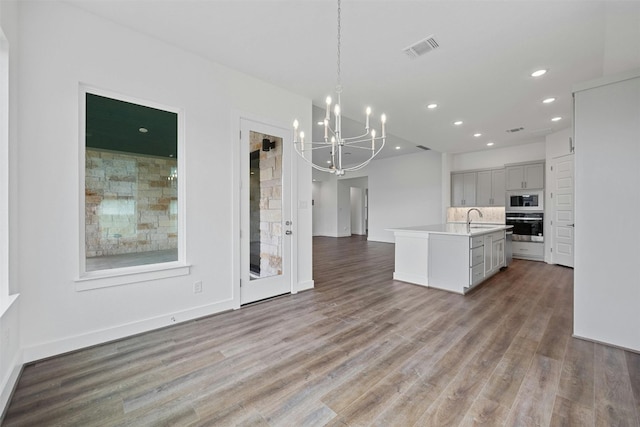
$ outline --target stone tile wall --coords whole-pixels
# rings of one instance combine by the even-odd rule
[[[479,218],[478,212],[472,212],[471,217],[473,222],[476,223],[505,224],[506,220],[505,207],[477,207],[483,213],[483,217]],[[449,207],[447,210],[447,222],[466,222],[466,216],[468,211],[472,207]]]
[[[260,212],[259,216],[260,226],[260,277],[266,277],[281,274],[282,270],[282,151],[282,139],[268,135],[255,132],[250,133],[250,151],[260,150],[260,174],[259,178],[260,190]],[[265,138],[275,142],[277,146],[269,151],[262,151],[262,140]]]
[[[85,241],[87,257],[145,252],[177,248],[178,234],[177,228],[178,210],[178,201],[177,178],[172,177],[172,171],[177,172],[177,160],[95,150],[87,148],[86,152],[85,189]]]

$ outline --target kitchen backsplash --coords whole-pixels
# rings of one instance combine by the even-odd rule
[[[472,212],[471,215],[472,222],[477,223],[505,224],[506,220],[505,209],[504,207],[476,207],[482,212],[483,216],[481,219],[476,211]],[[466,222],[467,218],[467,212],[473,207],[449,207],[447,211],[447,222]]]

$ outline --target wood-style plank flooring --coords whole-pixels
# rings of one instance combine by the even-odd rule
[[[519,260],[465,297],[392,280],[394,245],[353,238],[314,238],[314,290],[288,296],[35,363],[25,367],[3,423],[7,426],[322,426],[480,426],[640,426],[640,354],[572,338],[572,269]]]

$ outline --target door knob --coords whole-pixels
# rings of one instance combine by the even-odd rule
[[[287,235],[291,235],[293,234],[291,230],[286,230],[285,233]]]

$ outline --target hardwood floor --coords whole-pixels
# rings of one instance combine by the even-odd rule
[[[314,243],[314,290],[288,296],[35,363],[25,367],[3,423],[7,426],[209,426],[213,425],[298,426],[444,426],[497,425],[520,426],[640,426],[640,355],[572,338],[572,269],[516,259],[508,269],[465,296],[392,281],[394,245],[353,238],[315,238]]]

